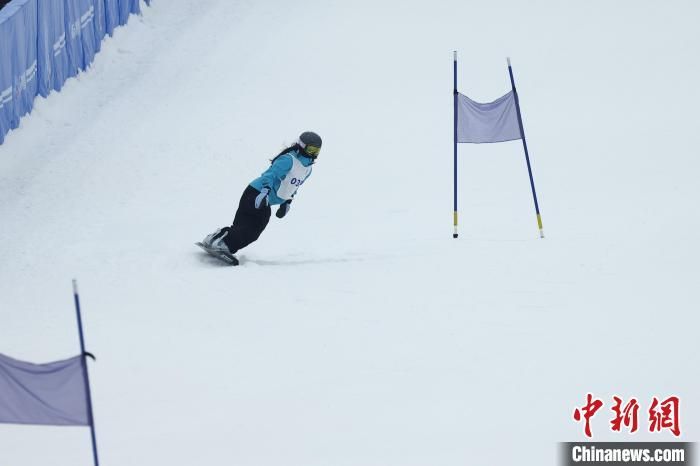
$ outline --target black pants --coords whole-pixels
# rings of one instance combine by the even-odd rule
[[[256,197],[261,193],[250,185],[243,191],[237,211],[231,227],[227,227],[229,234],[223,239],[232,254],[245,247],[257,240],[268,224],[271,214],[271,208],[267,205],[263,206],[259,209],[256,209],[254,203]]]

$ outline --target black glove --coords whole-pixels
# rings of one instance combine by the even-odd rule
[[[276,212],[276,217],[281,219],[282,218],[288,213],[291,207],[291,200],[286,201],[280,205]]]

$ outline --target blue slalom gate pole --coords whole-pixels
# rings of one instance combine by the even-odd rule
[[[80,306],[77,284],[75,278],[72,283],[77,319],[80,341],[82,362],[82,366],[84,374],[85,387],[86,393],[86,401],[88,414],[88,418],[91,431],[92,446],[94,463],[95,466],[99,466],[95,428],[92,405],[90,386],[87,367],[87,356],[90,355],[85,349],[84,337]]]
[[[454,227],[453,238],[458,238],[458,202],[457,198],[458,186],[457,162],[458,145],[457,138],[458,118],[457,114],[458,104],[457,77],[457,52],[453,51],[453,76],[454,80],[453,91],[453,99],[454,121],[453,133],[454,137],[454,160],[453,165],[454,169],[453,178],[454,191],[453,196],[454,196],[453,205],[453,223]]]
[[[538,202],[535,187],[528,150],[525,135],[520,108],[519,99],[514,81],[513,71],[511,65],[510,58],[507,58],[508,68],[516,109],[519,127],[524,149],[530,183],[533,196],[537,219],[541,239],[544,238],[543,227]]]

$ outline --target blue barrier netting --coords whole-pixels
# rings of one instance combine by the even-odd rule
[[[20,118],[32,110],[34,98],[38,95],[47,96],[52,90],[59,91],[67,79],[86,69],[92,62],[96,53],[100,50],[101,42],[107,34],[111,35],[116,27],[126,24],[131,13],[140,13],[140,0],[13,0],[0,10],[0,145],[4,140],[4,136],[19,125]]]

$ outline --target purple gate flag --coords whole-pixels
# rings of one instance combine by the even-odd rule
[[[458,94],[458,114],[457,143],[494,143],[521,139],[514,96],[512,91],[492,102],[488,103],[478,103],[461,94]]]
[[[43,364],[36,364],[15,360],[0,353],[0,423],[54,425],[76,425],[85,426],[89,425],[86,392],[86,382],[81,355],[69,359]]]

